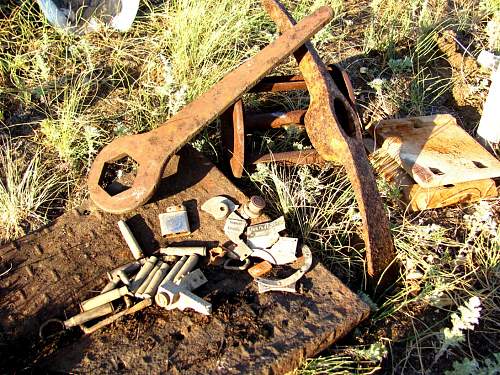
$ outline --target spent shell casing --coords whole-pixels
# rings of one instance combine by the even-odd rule
[[[134,279],[131,283],[129,287],[129,289],[131,293],[135,293],[139,288],[148,276],[154,267],[157,261],[157,257],[153,256],[152,256],[148,258],[148,259],[140,269]]]
[[[176,275],[182,267],[188,258],[187,256],[183,256],[180,260],[177,261],[173,267],[161,282],[160,285],[162,285],[166,283],[166,282],[173,281]]]
[[[122,282],[124,285],[129,286],[130,284],[130,280],[124,271],[119,271],[118,276],[118,277]]]
[[[155,295],[158,288],[162,280],[163,280],[167,273],[170,267],[167,263],[163,263],[154,275],[143,294],[142,294],[144,298],[151,298]]]
[[[117,278],[115,278],[107,283],[103,289],[101,290],[100,294],[103,294],[112,290],[116,288],[120,280]]]
[[[119,221],[118,222],[118,226],[122,235],[124,238],[132,254],[135,259],[139,259],[143,257],[144,256],[143,252],[138,243],[136,239],[128,226],[125,221],[121,220]]]
[[[135,297],[142,298],[144,298],[143,294],[146,290],[146,289],[150,282],[153,278],[155,274],[160,268],[162,264],[165,264],[163,262],[159,261],[154,267],[144,281],[140,286],[135,293],[134,292]]]
[[[102,305],[101,305],[83,312],[72,317],[64,321],[65,328],[70,328],[84,323],[89,321],[112,313],[113,311],[113,307],[111,303],[107,303]]]
[[[112,280],[116,279],[116,276],[117,278],[119,272],[122,271],[126,273],[124,274],[130,275],[134,273],[136,271],[141,267],[141,263],[138,261],[135,261],[128,263],[118,267],[107,273],[109,279]]]
[[[188,256],[193,254],[197,254],[202,256],[206,256],[206,247],[198,246],[194,246],[196,247],[172,247],[160,248],[159,253],[165,255],[182,256],[186,255]]]
[[[173,283],[178,283],[182,278],[184,276],[192,270],[196,265],[200,255],[194,254],[190,256],[179,271],[174,278]]]
[[[123,287],[111,290],[105,293],[100,294],[85,301],[81,302],[81,307],[82,311],[88,311],[96,307],[100,306],[117,299],[127,294],[128,290],[127,286],[123,286]]]

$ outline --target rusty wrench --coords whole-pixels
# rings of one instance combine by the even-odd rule
[[[361,138],[361,127],[358,119],[348,100],[343,96],[331,77],[327,72],[327,68],[310,42],[308,42],[294,53],[307,86],[310,96],[310,104],[304,119],[307,133],[314,147],[325,160],[341,162],[344,166],[353,187],[358,204],[363,224],[363,234],[366,250],[367,271],[373,285],[379,282],[381,276],[391,264],[395,257],[395,251],[389,227],[389,223],[376,187],[376,181],[371,167],[366,155]],[[282,32],[286,32],[295,25],[295,21],[282,4],[276,0],[262,0],[263,6],[267,12]],[[392,278],[391,272],[395,268],[390,268],[384,279],[388,281]]]
[[[91,199],[97,206],[106,211],[114,213],[121,213],[129,211],[145,203],[151,198],[159,184],[165,165],[171,156],[222,113],[242,95],[251,88],[285,58],[291,54],[332,19],[333,15],[332,9],[325,6],[306,17],[250,59],[228,74],[204,94],[186,106],[162,126],[146,133],[122,137],[113,141],[99,153],[94,161],[88,176],[88,185]],[[128,189],[111,197],[100,184],[108,164],[127,156],[135,160],[138,164],[137,174],[132,186]]]

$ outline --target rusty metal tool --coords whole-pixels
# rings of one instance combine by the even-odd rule
[[[138,207],[148,201],[154,193],[160,181],[165,166],[170,157],[197,134],[207,125],[221,114],[243,94],[251,88],[285,58],[302,45],[333,18],[333,10],[325,6],[306,17],[250,59],[228,74],[204,94],[186,106],[162,126],[146,133],[121,137],[105,147],[96,157],[88,176],[88,185],[91,199],[100,208],[108,212],[123,213]],[[112,197],[101,185],[110,164],[127,156],[135,160],[138,164],[136,178],[130,188]]]
[[[279,128],[293,124],[303,127],[306,110],[299,110],[287,112],[277,111],[270,113],[246,113],[242,99],[240,99],[220,117],[223,123],[222,134],[224,153],[234,177],[241,178],[246,164],[249,158],[253,164],[258,157],[254,155],[246,156],[245,141],[246,130],[263,130],[273,128]],[[290,75],[286,76],[274,76],[266,77],[249,91],[256,93],[265,92],[280,92],[298,90],[307,90],[307,86],[302,75]],[[348,74],[339,64],[331,64],[326,69],[343,95],[350,103],[355,109],[355,94]],[[292,163],[298,160],[303,164],[307,164],[302,156],[288,153],[275,153],[277,154],[263,156],[274,160]]]
[[[353,187],[358,204],[363,224],[363,235],[366,248],[367,271],[372,285],[382,282],[390,281],[395,268],[391,266],[395,257],[395,251],[389,227],[389,223],[376,187],[375,177],[365,152],[361,137],[361,129],[359,121],[349,102],[340,91],[327,71],[325,65],[310,42],[306,42],[304,46],[297,50],[294,54],[305,81],[311,98],[309,107],[304,119],[307,133],[314,147],[325,160],[342,162]],[[293,18],[278,0],[262,0],[262,5],[277,25],[281,32],[287,32],[295,23]]]
[[[252,88],[249,92],[279,92],[297,90],[307,90],[307,86],[305,81],[303,75],[300,74],[296,75],[272,76],[263,78],[259,83]],[[348,73],[338,64],[331,64],[327,66],[327,70],[341,92],[345,95],[347,99],[354,103],[355,99],[354,92]]]

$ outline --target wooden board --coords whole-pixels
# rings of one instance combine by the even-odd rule
[[[225,373],[285,373],[297,367],[304,358],[315,355],[346,334],[369,315],[369,307],[317,261],[300,281],[300,294],[278,292],[258,294],[256,285],[247,272],[226,271],[219,267],[210,267],[202,262],[201,267],[209,282],[195,292],[213,304],[213,314],[208,317],[189,311],[167,311],[157,306],[151,306],[88,336],[82,336],[78,328],[68,332],[56,342],[38,340],[39,325],[48,319],[70,317],[78,311],[78,303],[96,294],[104,284],[106,271],[133,259],[115,223],[120,219],[126,219],[147,255],[169,243],[160,236],[158,217],[169,206],[183,203],[187,206],[192,232],[191,236],[175,240],[176,244],[216,246],[227,241],[223,231],[224,221],[216,221],[198,208],[209,198],[223,193],[241,204],[247,199],[217,168],[195,151],[185,147],[167,166],[167,174],[152,202],[125,216],[100,212],[88,204],[64,215],[46,228],[0,248],[0,267],[13,268],[0,279],[0,369],[3,374],[29,370],[35,373],[47,370],[68,373],[166,373],[201,374],[218,372]]]
[[[481,199],[497,197],[497,188],[494,180],[490,179],[471,181],[461,183],[448,187],[441,187],[425,188],[415,184],[402,189],[404,197],[408,205],[410,211],[419,211],[434,208],[439,208],[461,203],[471,203]]]
[[[462,203],[471,203],[486,198],[493,198],[498,196],[497,188],[494,180],[488,179],[459,183],[445,187],[444,186],[425,188],[417,185],[404,169],[400,167],[396,161],[388,154],[385,149],[381,148],[370,155],[370,160],[377,174],[381,175],[388,183],[400,188],[403,195],[403,199],[408,205],[408,210],[413,211],[420,211],[428,209],[439,208]]]
[[[383,141],[382,147],[393,158],[420,186],[429,188],[470,181],[492,178],[500,176],[500,162],[488,152],[456,123],[455,118],[450,115],[435,115],[413,118],[385,120],[381,121],[375,128],[376,141],[379,145]]]

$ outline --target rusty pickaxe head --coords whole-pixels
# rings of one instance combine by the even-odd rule
[[[387,217],[377,190],[375,178],[361,139],[361,127],[357,116],[351,106],[348,99],[342,94],[329,74],[325,65],[312,45],[308,42],[294,53],[296,59],[308,88],[311,100],[304,120],[307,133],[314,147],[324,160],[333,160],[341,162],[344,166],[353,187],[358,204],[363,224],[363,235],[366,248],[367,271],[373,286],[380,282],[385,284],[393,280],[395,270],[392,266],[395,256],[395,252]],[[263,6],[282,32],[285,32],[295,25],[295,21],[282,4],[277,0],[262,0]]]

